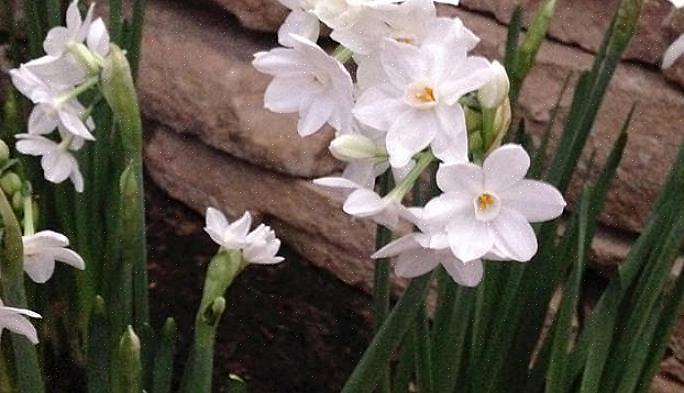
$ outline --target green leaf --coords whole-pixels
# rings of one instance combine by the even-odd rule
[[[132,326],[128,326],[120,341],[118,353],[118,377],[113,388],[113,393],[133,393],[142,392],[142,373],[141,350],[141,343]]]
[[[108,320],[106,306],[102,297],[97,296],[93,304],[93,311],[91,314],[88,342],[88,349],[87,383],[88,393],[105,393],[109,392],[110,377],[110,337],[110,324]]]
[[[152,393],[170,393],[173,374],[173,363],[176,350],[176,345],[178,338],[178,331],[174,319],[168,318],[163,326],[161,338],[157,352],[155,356],[154,365],[153,386]]]
[[[418,311],[416,318],[414,333],[416,373],[417,386],[420,393],[430,393],[434,392],[433,385],[431,350],[430,342],[429,323],[424,305]]]

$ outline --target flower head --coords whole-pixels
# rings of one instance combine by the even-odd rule
[[[78,162],[72,153],[78,150],[83,146],[84,140],[62,131],[62,141],[57,143],[45,137],[31,134],[18,134],[15,136],[18,140],[16,147],[20,153],[36,156],[41,156],[41,165],[43,169],[45,178],[52,183],[60,183],[69,178],[73,184],[77,192],[82,192],[84,188],[84,180],[79,168]]]
[[[35,283],[45,283],[51,278],[54,272],[56,260],[62,262],[81,270],[85,269],[85,263],[79,254],[72,250],[67,248],[69,244],[68,238],[62,234],[47,230],[31,235],[22,237],[24,257],[24,270]]]
[[[517,145],[508,144],[497,149],[488,156],[481,167],[473,164],[443,165],[438,169],[437,182],[444,194],[428,203],[425,208],[425,219],[449,220],[446,226],[450,246],[453,253],[459,260],[468,261],[481,258],[523,261],[529,261],[537,252],[537,238],[530,224],[553,219],[561,215],[566,204],[560,192],[550,185],[539,181],[524,179],[530,164],[529,157],[523,148]]]
[[[231,224],[221,212],[215,208],[209,207],[206,214],[206,222],[205,231],[209,234],[213,241],[223,248],[229,250],[241,250],[243,255],[244,260],[248,263],[263,264],[272,264],[281,262],[285,259],[276,255],[281,245],[280,240],[276,238],[274,231],[268,226],[261,224],[251,232],[249,230],[252,222],[252,218],[249,212],[245,212],[243,216]]]
[[[303,37],[292,35],[293,48],[278,48],[255,54],[253,64],[258,71],[275,76],[265,92],[265,107],[273,112],[284,113],[299,113],[298,131],[300,135],[307,136],[317,132],[327,123],[337,130],[347,130],[350,126],[353,101],[353,86],[351,77],[343,65],[333,57],[326,54],[319,46]]]
[[[10,307],[5,306],[0,299],[0,340],[3,332],[6,329],[12,332],[26,337],[31,343],[36,344],[39,342],[36,329],[26,317],[35,318],[41,318],[40,315],[30,310]]]

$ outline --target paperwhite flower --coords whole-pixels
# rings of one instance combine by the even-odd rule
[[[209,234],[213,241],[223,248],[229,250],[241,250],[245,261],[249,263],[260,264],[272,264],[282,262],[284,258],[276,256],[281,244],[280,240],[276,238],[274,231],[268,226],[261,224],[251,232],[249,232],[251,224],[252,218],[249,212],[245,212],[243,216],[231,224],[221,212],[215,208],[209,207],[206,213],[206,222],[205,231]]]
[[[86,114],[86,109],[79,103],[77,99],[71,96],[70,88],[65,88],[62,83],[48,84],[33,73],[25,65],[17,69],[10,70],[10,74],[15,87],[35,104],[28,121],[28,130],[30,134],[48,134],[59,126],[73,135],[89,140],[95,139],[88,129],[95,127],[90,116],[85,121],[81,118]]]
[[[258,227],[248,234],[246,238],[247,244],[243,251],[243,257],[248,263],[261,264],[273,264],[282,262],[284,258],[276,255],[279,249],[281,244],[280,240],[276,238],[274,231],[269,227],[261,223]]]
[[[26,337],[33,345],[38,344],[39,341],[36,330],[27,317],[34,318],[41,318],[40,315],[30,310],[4,306],[2,300],[0,300],[0,340],[3,332],[6,329],[12,332]]]
[[[425,208],[424,219],[429,221],[433,219],[448,220],[446,227],[450,247],[454,255],[460,260],[469,261],[481,258],[522,261],[528,261],[536,254],[538,245],[535,233],[530,224],[550,220],[561,215],[566,204],[560,192],[550,185],[539,181],[523,179],[530,166],[530,158],[523,148],[517,145],[508,144],[497,149],[486,158],[482,167],[472,164],[442,165],[437,172],[437,184],[444,194],[428,203]]]
[[[300,36],[292,35],[293,48],[278,48],[256,54],[253,64],[258,71],[275,76],[265,92],[265,107],[274,112],[285,113],[299,112],[298,133],[303,136],[311,135],[320,129],[327,122],[337,130],[344,131],[350,127],[353,98],[353,85],[351,77],[342,64],[334,58],[328,55],[316,44]]]
[[[467,55],[467,44],[459,45],[458,40],[444,39],[438,44],[425,44],[419,47],[390,40],[385,40],[380,56],[388,82],[369,88],[363,92],[353,111],[357,119],[368,126],[387,131],[386,143],[390,164],[394,167],[405,166],[415,155],[430,145],[435,156],[446,163],[467,162],[467,134],[464,111],[457,101],[467,93],[478,89],[491,80],[492,72],[487,59]]]
[[[24,257],[24,270],[33,281],[37,283],[44,283],[50,279],[54,272],[56,260],[62,262],[81,270],[85,270],[85,263],[79,254],[72,250],[67,248],[69,245],[68,237],[56,232],[45,230],[32,235],[22,237]]]
[[[20,153],[36,156],[41,156],[41,165],[43,169],[45,178],[49,181],[57,184],[66,180],[67,178],[71,180],[77,192],[82,192],[84,188],[84,181],[77,161],[72,152],[78,150],[83,146],[84,140],[66,133],[60,130],[63,140],[59,143],[38,135],[28,134],[16,134],[18,141],[15,146]]]
[[[461,261],[452,254],[449,248],[448,239],[444,227],[445,221],[441,222],[438,220],[426,221],[422,219],[423,208],[409,208],[406,217],[418,227],[419,231],[402,237],[390,243],[373,254],[372,258],[378,258],[397,257],[394,261],[394,270],[398,277],[412,278],[426,274],[441,264],[452,278],[458,284],[470,287],[476,286],[481,281],[484,271],[482,261],[478,259],[467,262]]]
[[[94,4],[91,5],[84,19],[81,19],[81,15],[78,8],[78,0],[73,0],[68,7],[66,15],[66,27],[61,26],[53,27],[48,33],[43,45],[45,52],[49,55],[57,57],[61,56],[68,50],[70,45],[81,43],[85,40],[88,34],[93,16]]]
[[[292,11],[278,30],[278,41],[282,46],[290,47],[294,47],[294,41],[290,36],[291,33],[305,38],[313,42],[317,42],[320,32],[320,23],[318,18],[312,11],[315,6],[315,0],[279,0],[280,3]]]

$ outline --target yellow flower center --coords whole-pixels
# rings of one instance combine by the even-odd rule
[[[427,86],[422,90],[415,94],[415,98],[420,101],[425,102],[435,102],[436,100],[434,96],[434,92],[432,88]]]
[[[478,202],[480,210],[486,210],[490,207],[494,205],[495,201],[492,195],[485,193],[478,197]]]

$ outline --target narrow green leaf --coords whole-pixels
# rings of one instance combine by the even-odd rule
[[[117,384],[114,385],[113,393],[133,393],[142,392],[142,374],[141,351],[141,343],[132,326],[128,326],[120,341],[118,353],[118,364],[119,364]]]
[[[140,53],[142,42],[142,37],[146,4],[146,0],[133,0],[133,13],[129,31],[128,43],[127,47],[130,54],[131,67],[134,79],[136,78],[140,60]]]
[[[409,388],[413,374],[415,357],[414,355],[415,351],[415,340],[414,342],[415,334],[415,326],[413,326],[406,335],[401,350],[401,354],[396,368],[394,373],[394,377],[392,383],[393,392],[397,393],[402,392],[409,392]]]
[[[107,312],[103,298],[98,295],[93,303],[94,310],[91,314],[88,342],[88,350],[87,385],[88,393],[108,393],[110,381],[110,366],[109,362],[110,358],[110,325],[107,319]]]
[[[379,377],[377,370],[387,365],[392,355],[399,345],[407,331],[415,321],[416,313],[423,303],[433,274],[427,275],[414,279],[392,311],[379,331],[375,336],[350,377],[343,388],[342,393],[371,393],[377,384]]]
[[[413,329],[415,346],[415,351],[416,377],[419,393],[434,393],[433,386],[432,366],[430,338],[427,313],[424,306],[418,310],[415,325],[415,329]]]
[[[523,11],[521,5],[516,5],[512,14],[507,33],[505,56],[505,67],[508,73],[511,74],[515,72],[515,68],[518,63],[519,37],[522,30],[523,16]],[[512,95],[517,96],[517,93]]]
[[[173,363],[176,350],[176,345],[178,338],[178,331],[174,319],[168,317],[162,329],[162,333],[158,349],[155,356],[154,365],[153,388],[151,393],[170,393],[173,374]]]

